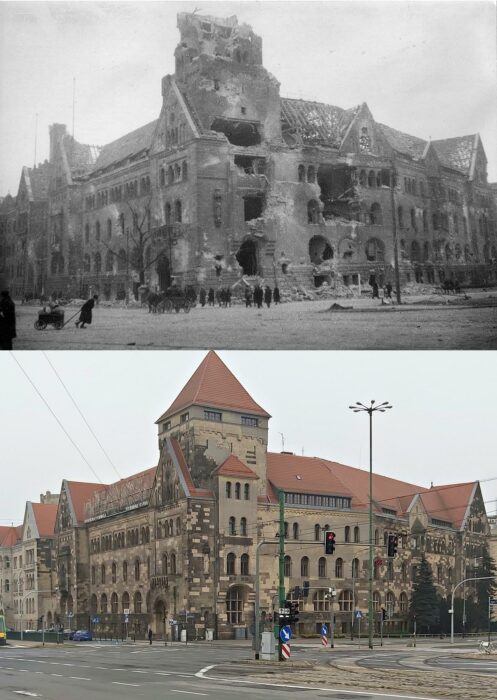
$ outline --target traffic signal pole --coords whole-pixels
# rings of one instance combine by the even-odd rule
[[[279,609],[285,608],[285,590],[284,575],[285,553],[285,524],[284,501],[284,490],[279,490],[278,496],[279,500],[279,597]],[[278,643],[278,657],[279,661],[284,660],[281,652],[280,625],[278,624],[276,628]]]

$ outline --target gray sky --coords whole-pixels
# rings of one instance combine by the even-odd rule
[[[103,145],[158,117],[161,104],[161,76],[174,72],[173,52],[179,38],[175,13],[195,10],[220,16],[236,14],[240,20],[250,23],[263,40],[264,64],[281,81],[281,95],[331,103],[346,108],[367,102],[376,120],[419,137],[435,139],[480,132],[489,162],[489,180],[497,181],[496,15],[494,2],[402,2],[274,2],[151,2],[0,2],[0,194],[16,194],[22,165],[34,164],[35,113],[38,117],[37,162],[48,157],[48,125],[55,122],[66,123],[71,131],[73,76],[76,80],[75,136],[81,142]]]
[[[490,352],[220,352],[221,357],[255,399],[270,413],[269,450],[281,451],[283,432],[286,450],[366,468],[369,463],[368,421],[366,414],[354,414],[347,408],[351,403],[390,400],[394,409],[374,416],[374,467],[377,472],[425,486],[489,478],[482,486],[488,513],[496,513],[497,487],[496,432],[497,354]],[[46,360],[48,356],[122,477],[157,464],[158,454],[155,420],[165,411],[202,360],[206,352],[189,351],[109,352],[22,352],[13,353],[104,483],[118,479]],[[0,353],[1,400],[0,404],[1,456],[0,524],[22,521],[25,500],[37,500],[42,491],[58,492],[62,479],[96,481],[95,476],[70,442],[9,353]]]

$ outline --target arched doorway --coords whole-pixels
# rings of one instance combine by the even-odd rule
[[[243,241],[236,255],[236,258],[243,271],[243,275],[253,276],[258,274],[258,262],[257,255],[258,251],[256,242],[250,239]]]
[[[161,290],[166,290],[171,284],[171,277],[170,264],[169,260],[165,254],[161,254],[158,259],[156,266],[156,270],[158,277],[158,285]]]
[[[166,632],[166,609],[164,601],[162,599],[158,599],[155,603],[153,608],[154,614],[154,632],[157,636],[165,638]]]
[[[312,237],[309,242],[309,254],[312,264],[318,265],[334,257],[333,249],[325,237],[317,235]]]

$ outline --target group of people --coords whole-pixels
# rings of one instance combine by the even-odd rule
[[[209,306],[215,306],[216,302],[219,306],[226,307],[231,306],[232,292],[230,287],[219,289],[216,292],[211,286],[207,292],[203,287],[199,291],[199,301],[202,308],[207,304]]]
[[[264,289],[261,285],[256,285],[253,291],[250,287],[247,287],[245,294],[245,304],[247,308],[252,306],[253,303],[256,308],[262,308],[264,303],[269,309],[273,301],[275,305],[280,304],[280,292],[278,287],[275,287],[273,291],[268,285]]]
[[[387,299],[392,299],[392,295],[393,287],[389,281],[383,288],[384,298]],[[372,291],[372,299],[379,298],[379,285],[374,279],[371,283]]]

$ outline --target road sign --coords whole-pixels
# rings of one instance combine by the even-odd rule
[[[175,620],[172,618],[168,619],[168,621],[169,625],[173,625],[177,624],[176,620]]]
[[[130,609],[124,609],[123,611],[124,615],[129,615],[130,613]]]
[[[357,619],[361,619],[363,616],[362,612],[359,610],[358,609],[355,613],[355,618]]]
[[[290,645],[285,643],[282,643],[281,648],[281,653],[284,659],[288,659],[289,658],[291,654],[290,649]]]
[[[328,629],[326,624],[323,624],[321,628],[321,634],[323,635],[327,635],[328,633]]]
[[[289,626],[283,626],[280,630],[280,631],[279,635],[282,642],[288,642],[291,638],[292,634],[291,629]]]
[[[128,616],[125,616],[124,618],[124,622],[126,625],[129,621],[129,620]]]
[[[70,618],[74,617],[74,613],[72,612],[68,612],[67,615],[68,618]]]
[[[93,616],[91,619],[92,624],[96,624],[100,623],[100,617],[96,616]]]
[[[489,598],[489,604],[492,608],[492,606],[497,606],[497,598]]]

